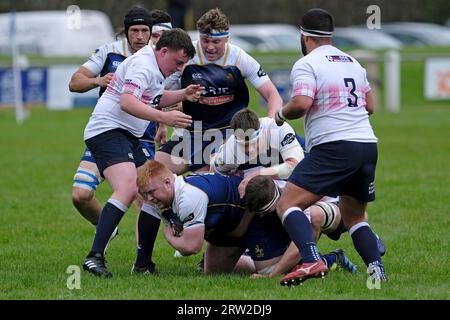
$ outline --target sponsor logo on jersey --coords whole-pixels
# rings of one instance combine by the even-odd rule
[[[224,104],[230,102],[234,100],[234,95],[225,95],[227,96],[211,97],[200,97],[199,103],[209,105],[219,105]]]
[[[121,61],[113,61],[112,64],[115,69],[118,69],[116,68],[120,65]]]
[[[194,213],[189,214],[183,221],[183,224],[190,221],[194,219]]]
[[[288,133],[284,138],[281,143],[282,146],[284,146],[291,143],[295,140],[295,135],[291,133]]]
[[[258,246],[260,245],[256,245],[255,250],[255,256],[258,258],[263,258],[264,256],[264,250],[260,247]]]
[[[161,93],[160,95],[158,95],[153,99],[151,103],[153,104],[151,105],[159,105],[162,95]]]
[[[258,77],[262,77],[267,75],[268,74],[264,71],[262,67],[261,66],[257,73]]]
[[[203,79],[203,75],[200,73],[193,73],[192,75],[192,79],[196,80],[199,79]]]
[[[130,160],[134,160],[134,157],[132,153],[128,153],[128,157]]]
[[[330,56],[326,56],[327,60],[331,62],[353,62],[353,60],[348,56],[343,56],[334,55]]]

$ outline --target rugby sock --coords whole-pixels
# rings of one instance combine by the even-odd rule
[[[138,222],[138,239],[137,256],[135,264],[136,267],[143,267],[148,266],[153,264],[152,259],[152,255],[155,242],[159,228],[161,219],[157,218],[143,210],[140,211]]]
[[[324,254],[326,255],[321,255],[321,258],[327,266],[329,270],[333,264],[337,261],[337,257],[336,254]]]
[[[128,208],[119,201],[115,199],[109,199],[105,205],[103,209],[97,226],[93,244],[90,252],[88,258],[96,254],[94,253],[103,253],[111,235],[119,223]]]
[[[304,263],[310,263],[314,262],[319,261],[320,257],[314,239],[312,226],[306,215],[302,212],[300,208],[294,207],[288,209],[283,215],[283,225],[290,237],[299,249],[302,259]]]
[[[367,222],[360,222],[350,228],[349,233],[351,236],[356,250],[359,254],[367,266],[372,263],[377,262],[382,265],[380,253],[378,249],[377,242],[377,238],[371,229]]]

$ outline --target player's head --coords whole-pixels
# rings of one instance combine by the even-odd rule
[[[224,55],[225,50],[225,46],[229,38],[229,18],[217,8],[210,10],[201,16],[197,23],[197,28],[200,34],[200,39],[199,39],[202,50],[205,56],[208,61],[216,61]]]
[[[151,30],[152,26],[152,21],[149,10],[139,6],[134,6],[126,13],[124,20],[124,24],[125,34],[131,50],[133,53],[137,51],[147,45],[150,39]]]
[[[195,53],[195,49],[189,36],[183,29],[175,28],[164,32],[155,47],[155,54],[158,65],[161,71],[166,77],[178,71],[182,71],[185,64],[191,59],[192,59]]]
[[[240,149],[244,150],[245,154],[248,155],[252,153],[253,151],[257,152],[258,148],[258,144],[260,133],[260,121],[257,113],[247,108],[245,108],[235,113],[230,122],[230,127],[233,131],[233,134]]]
[[[150,11],[150,13],[152,20],[151,38],[150,39],[154,46],[158,42],[163,32],[167,31],[172,29],[171,18],[171,16],[166,12],[161,10],[155,9]]]
[[[250,180],[246,187],[245,191],[246,199],[246,204],[247,208],[250,212],[254,212],[260,216],[262,216],[275,210],[277,202],[280,197],[280,192],[277,186],[272,178],[268,176],[263,176],[259,175],[261,176],[256,176]]]
[[[172,203],[174,195],[174,177],[171,171],[166,166],[159,162],[151,160],[146,162],[138,171],[137,184],[139,192],[144,200],[153,204],[161,209],[170,207]]]
[[[334,30],[334,19],[332,15],[325,10],[319,8],[315,8],[308,11],[304,14],[301,20],[301,43],[302,53],[305,55],[309,53],[312,49],[313,44],[308,42],[310,41],[314,42],[314,45],[321,44],[330,44],[332,35]]]

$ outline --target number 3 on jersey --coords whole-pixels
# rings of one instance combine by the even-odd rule
[[[346,87],[349,87],[349,83],[351,86],[350,95],[354,97],[354,101],[353,102],[351,97],[347,98],[349,108],[350,107],[358,107],[357,101],[358,103],[358,98],[356,94],[355,93],[356,86],[355,82],[353,78],[344,78],[344,82]]]

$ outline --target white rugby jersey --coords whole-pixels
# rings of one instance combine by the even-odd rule
[[[183,228],[185,229],[196,226],[204,226],[204,222],[206,217],[208,207],[209,199],[206,193],[200,189],[190,184],[185,182],[183,176],[176,176],[174,183],[174,199],[172,205],[173,212],[179,217],[180,221],[184,221]],[[193,217],[188,217],[193,214]]]
[[[138,99],[151,107],[157,107],[164,90],[165,77],[161,72],[157,63],[154,52],[151,46],[147,45],[136,53],[123,61],[119,66],[105,92],[98,101],[87,125],[85,129],[84,136],[85,140],[109,130],[119,128],[127,130],[136,137],[141,137],[144,133],[149,123],[149,121],[135,117],[121,110],[120,105],[120,98],[122,93],[132,94]]]
[[[128,44],[126,38],[121,39],[116,41],[102,46],[97,49],[82,66],[86,68],[95,74],[99,75],[104,67],[106,59],[110,53],[115,53],[127,57],[131,56],[132,54],[129,49]]]
[[[233,171],[238,169],[240,165],[249,164],[254,164],[258,166],[270,167],[280,164],[280,160],[284,161],[289,158],[294,158],[300,162],[304,157],[303,149],[296,138],[296,134],[293,128],[286,122],[281,126],[277,126],[274,119],[266,117],[260,119],[260,127],[258,133],[258,139],[257,143],[259,149],[257,154],[250,152],[249,156],[245,156],[245,147],[237,143],[235,135],[231,135],[224,144],[220,147],[218,151],[213,157],[213,168],[219,173],[227,175],[233,174]],[[250,166],[243,173],[247,173],[255,169]]]
[[[369,115],[365,108],[366,104],[365,96],[371,89],[366,76],[366,71],[353,57],[330,45],[325,45],[317,48],[296,62],[291,73],[291,80],[293,87],[291,97],[300,96],[307,96],[313,98],[313,103],[304,118],[305,127],[306,151],[310,151],[312,147],[323,143],[340,140],[370,143],[377,141],[369,121]]]

